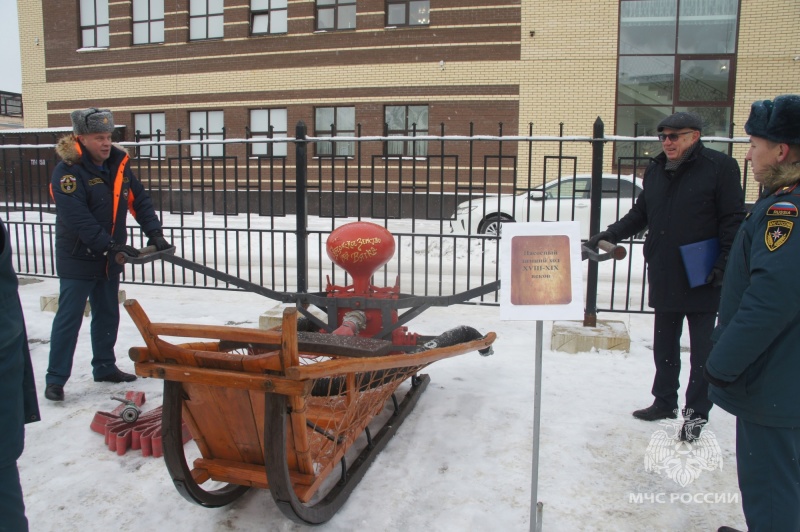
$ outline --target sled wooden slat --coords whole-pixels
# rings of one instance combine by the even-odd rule
[[[415,365],[422,366],[444,359],[489,347],[496,338],[496,334],[491,332],[483,338],[452,346],[439,348],[415,354],[403,354],[367,359],[336,359],[315,364],[287,368],[286,373],[288,378],[301,380],[319,378],[328,375],[363,372],[406,367]]]
[[[309,393],[312,385],[311,381],[299,381],[295,379],[288,379],[274,375],[228,371],[161,363],[137,362],[136,367],[136,375],[181,382],[195,382],[204,384],[265,391],[290,395]]]

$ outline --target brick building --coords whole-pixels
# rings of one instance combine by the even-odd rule
[[[682,109],[700,112],[709,124],[704,135],[741,136],[751,101],[800,90],[800,4],[795,0],[434,0],[85,0],[67,3],[54,0],[18,0],[26,128],[69,126],[69,110],[90,106],[113,108],[118,123],[127,125],[128,140],[136,129],[145,138],[164,131],[169,139],[180,129],[184,138],[223,137],[265,136],[294,136],[294,124],[303,119],[313,136],[406,134],[497,135],[501,124],[503,135],[590,135],[593,122],[601,116],[609,134],[651,136],[662,117]],[[440,155],[436,143],[393,142],[368,147],[363,155],[425,160]],[[311,155],[353,157],[353,143],[319,144]],[[285,144],[252,145],[244,156],[284,155]],[[633,143],[606,152],[609,169],[634,151]],[[569,154],[578,158],[580,171],[588,170],[590,146],[571,145]],[[508,147],[518,169],[527,167],[529,156],[523,144]],[[191,155],[220,156],[221,145],[191,146]],[[542,179],[540,154],[534,154],[534,180]],[[659,145],[641,143],[638,155],[646,155]]]

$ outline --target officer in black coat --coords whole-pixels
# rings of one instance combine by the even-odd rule
[[[0,411],[0,530],[27,531],[28,527],[17,465],[24,446],[24,424],[40,420],[32,366],[23,314],[18,294],[18,281],[12,265],[10,239],[1,219],[0,222],[0,332]]]
[[[630,211],[621,219],[590,239],[586,244],[595,248],[599,240],[617,242],[649,228],[643,250],[648,269],[649,305],[655,309],[653,350],[656,372],[652,389],[654,401],[651,406],[633,412],[634,417],[648,421],[677,418],[679,379],[681,365],[680,342],[684,319],[688,320],[691,349],[690,357],[691,369],[683,413],[685,422],[681,435],[682,439],[691,441],[699,436],[712,405],[707,396],[708,384],[703,378],[703,368],[712,346],[711,336],[715,323],[723,275],[732,241],[745,212],[740,170],[737,162],[726,154],[705,147],[700,140],[703,119],[694,113],[678,112],[664,119],[657,127],[664,151],[651,161],[643,177],[643,190]],[[718,238],[720,252],[704,285],[690,288],[680,249],[684,245],[705,241]]]
[[[154,245],[160,250],[169,248],[149,195],[129,167],[127,153],[110,142],[114,126],[112,113],[108,110],[90,108],[71,112],[73,134],[62,138],[55,149],[62,159],[53,171],[50,188],[56,207],[56,266],[60,281],[58,309],[52,325],[49,365],[46,376],[45,398],[59,402],[65,398],[63,388],[71,373],[73,359],[87,297],[92,311],[91,331],[93,378],[99,382],[131,382],[137,377],[117,369],[114,351],[119,323],[118,288],[122,267],[113,259],[120,250],[134,256],[139,252],[127,244],[126,218],[129,210],[149,238],[148,245]]]

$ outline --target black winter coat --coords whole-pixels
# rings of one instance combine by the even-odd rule
[[[699,140],[689,158],[674,172],[667,172],[665,166],[667,159],[663,152],[652,160],[644,174],[642,191],[629,213],[607,228],[619,241],[648,228],[643,251],[648,268],[649,306],[661,312],[717,312],[721,289],[708,284],[690,289],[679,246],[718,237],[720,242],[720,254],[715,266],[724,271],[732,241],[745,213],[741,176],[737,161],[718,151],[706,148]]]
[[[4,226],[0,219],[0,332],[0,402],[2,406],[0,410],[0,467],[4,468],[14,464],[23,451],[24,441],[24,424],[40,420],[40,416],[24,318],[18,294],[18,281],[12,265],[10,242]]]
[[[75,279],[101,279],[121,273],[122,269],[106,252],[112,240],[119,245],[127,241],[126,221],[128,210],[132,213],[146,235],[162,228],[150,198],[143,186],[129,167],[127,153],[116,146],[112,147],[110,157],[105,163],[109,171],[104,173],[94,165],[85,149],[72,134],[59,140],[56,151],[63,160],[55,167],[51,181],[51,193],[56,205],[56,266],[59,277]],[[112,220],[114,216],[114,181],[122,165],[122,179],[116,211],[116,224]]]

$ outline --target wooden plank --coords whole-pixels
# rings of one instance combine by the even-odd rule
[[[227,482],[232,482],[244,485],[251,485],[263,488],[268,489],[267,477],[264,466],[250,464],[226,460],[209,460],[200,458],[194,461],[194,468],[208,471],[211,478],[218,481]],[[308,487],[312,485],[315,479],[313,475],[304,475],[290,471],[290,478],[293,485],[300,487]]]
[[[307,433],[305,411],[305,398],[297,395],[289,396],[290,414],[290,420],[293,436],[290,441],[289,450],[296,454],[298,470],[304,474],[313,474],[314,472]],[[297,308],[288,308],[283,311],[282,328],[282,338],[281,361],[284,368],[300,366],[297,341]]]
[[[206,450],[201,454],[205,458],[217,458],[240,461],[246,461],[235,441],[233,432],[229,425],[232,417],[238,414],[240,410],[237,405],[228,405],[219,402],[219,398],[216,393],[220,388],[190,383],[183,383],[184,394],[189,398],[184,400],[184,405],[189,411],[200,434],[202,434]],[[238,393],[243,393],[240,389]]]
[[[169,364],[150,362],[137,362],[135,366],[137,375],[174,381],[253,390],[268,391],[285,395],[305,396],[309,394],[313,385],[311,381],[297,381],[274,375],[238,372],[226,370],[210,369],[174,364]]]
[[[339,359],[301,366],[287,368],[285,372],[288,378],[299,380],[312,379],[354,372],[365,372],[386,369],[416,366],[423,366],[433,362],[489,347],[495,340],[497,335],[493,332],[489,332],[484,338],[451,346],[433,349],[413,354],[404,354],[364,359],[360,358],[350,359]]]
[[[250,328],[209,325],[162,323],[150,323],[149,330],[153,335],[180,337],[201,338],[247,342],[275,345],[280,345],[282,336],[280,332]]]
[[[151,323],[148,317],[136,299],[127,299],[123,304],[123,306],[126,310],[139,331],[151,353],[157,354],[158,350],[155,344],[155,336],[150,329]]]

